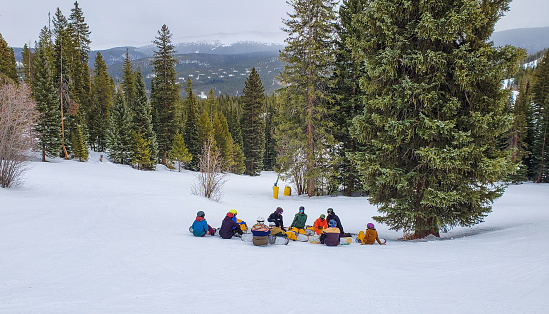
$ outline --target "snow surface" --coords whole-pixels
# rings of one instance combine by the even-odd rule
[[[284,207],[284,221],[287,226],[300,205],[305,206],[309,225],[329,207],[334,208],[347,232],[362,231],[377,211],[365,198],[288,196],[273,200],[272,187],[277,175],[268,171],[257,177],[230,175],[222,202],[218,203],[190,194],[190,188],[195,179],[192,172],[172,172],[160,166],[156,172],[144,172],[108,162],[100,163],[98,154],[92,154],[90,162],[56,160],[47,163],[33,162],[23,185],[14,189],[0,189],[0,313],[238,313],[251,311],[261,313],[543,313],[548,313],[549,271],[549,184],[510,185],[504,196],[494,203],[493,210],[484,223],[471,228],[456,228],[438,238],[430,238],[418,241],[401,241],[402,232],[389,231],[386,225],[375,224],[381,237],[387,239],[387,245],[362,246],[357,244],[334,247],[293,241],[287,246],[256,247],[236,239],[226,240],[216,237],[195,238],[188,230],[198,210],[205,210],[208,223],[217,228],[228,209],[237,208],[240,218],[250,223],[258,216],[268,216],[278,206]]]

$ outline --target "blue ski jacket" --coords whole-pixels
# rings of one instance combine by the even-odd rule
[[[207,222],[204,218],[200,217],[197,217],[197,218],[193,223],[192,225],[193,231],[194,236],[200,237],[204,235],[209,229]]]

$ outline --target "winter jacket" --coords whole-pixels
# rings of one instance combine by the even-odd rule
[[[367,229],[365,233],[364,238],[362,241],[364,244],[374,244],[376,240],[380,245],[382,243],[378,237],[378,234],[376,230],[377,229]]]
[[[336,246],[340,244],[340,230],[337,228],[331,227],[324,230],[323,233],[325,235],[324,242],[327,246]]]
[[[209,229],[207,222],[203,217],[197,216],[195,221],[193,222],[192,227],[194,236],[200,237],[204,235]]]
[[[343,235],[344,231],[339,218],[335,213],[330,213],[332,214],[328,214],[327,218],[326,216],[326,221],[329,222],[331,220],[335,220],[337,224],[336,226],[340,231],[341,235],[342,233]]]
[[[267,220],[269,222],[274,222],[276,227],[284,228],[283,227],[283,218],[282,214],[281,214],[276,211],[271,214],[270,215]]]
[[[323,229],[327,229],[328,227],[326,219],[323,219],[319,218],[315,221],[314,225],[314,229],[317,235],[319,235],[322,233]]]
[[[238,228],[240,227],[238,223],[234,222],[230,216],[227,216],[223,219],[221,227],[219,231],[219,234],[222,238],[229,239],[233,236],[233,230],[234,228]]]
[[[257,223],[252,227],[251,231],[254,237],[260,237],[267,236],[271,234],[271,230],[266,225],[261,223]]]
[[[290,227],[295,227],[299,229],[304,229],[307,218],[307,215],[303,213],[297,213],[294,217],[294,219]]]

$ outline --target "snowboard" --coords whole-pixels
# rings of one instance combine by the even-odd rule
[[[352,238],[350,237],[341,237],[340,240],[340,245],[350,245],[352,241]]]
[[[304,242],[308,242],[309,241],[309,237],[307,235],[303,234],[297,234],[297,239],[296,241]]]
[[[320,235],[311,235],[313,236],[309,236],[309,242],[315,244],[320,244]]]
[[[316,232],[312,229],[305,229],[307,237],[308,236],[312,236],[316,234]]]

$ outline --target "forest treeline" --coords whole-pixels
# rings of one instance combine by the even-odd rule
[[[205,100],[194,95],[191,78],[182,87],[177,81],[175,51],[169,28],[164,24],[154,39],[153,75],[150,90],[146,90],[141,71],[126,54],[122,81],[114,82],[100,53],[95,56],[94,66],[89,69],[90,31],[77,1],[67,18],[58,7],[53,15],[51,25],[44,26],[33,49],[24,45],[22,65],[17,72],[13,51],[4,40],[0,39],[0,71],[5,79],[29,85],[40,116],[34,128],[43,159],[58,157],[87,160],[89,150],[105,152],[111,161],[143,170],[154,170],[158,162],[172,168],[197,170],[203,144],[211,139],[224,160],[224,171],[255,176],[266,170],[274,170],[295,185],[298,194],[319,195],[342,193],[349,195],[356,193],[367,194],[383,215],[374,218],[397,229],[413,232],[415,237],[434,234],[456,225],[469,226],[481,221],[490,210],[490,203],[503,192],[505,182],[549,182],[547,150],[547,127],[549,119],[549,60],[547,50],[530,57],[522,50],[511,46],[495,47],[489,40],[496,22],[508,8],[508,1],[481,4],[473,0],[464,0],[460,7],[450,2],[429,8],[408,2],[406,10],[400,10],[395,0],[343,0],[337,11],[335,2],[324,0],[288,2],[293,10],[284,21],[287,38],[285,48],[279,54],[284,67],[278,78],[283,87],[267,96],[258,72],[252,68],[239,96],[215,95],[212,90]],[[518,97],[502,87],[503,78],[513,78]],[[524,63],[538,58],[537,67],[523,67]]]

